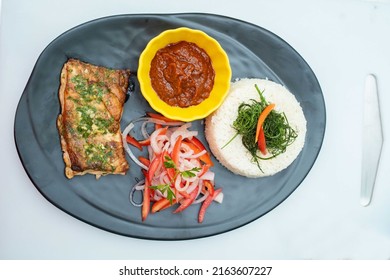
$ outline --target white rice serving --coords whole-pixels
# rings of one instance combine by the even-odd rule
[[[262,79],[241,79],[231,84],[230,91],[223,104],[212,114],[206,118],[205,127],[205,135],[210,147],[211,151],[221,164],[234,173],[244,176],[254,178],[268,176],[272,175],[288,167],[297,157],[301,151],[305,142],[306,128],[306,120],[301,107],[294,95],[287,90],[284,86],[268,80]],[[260,165],[262,170],[260,170],[256,163],[252,160],[252,156],[242,143],[242,137],[239,135],[230,143],[222,149],[223,146],[237,133],[233,127],[233,123],[236,119],[238,115],[238,108],[241,103],[247,102],[251,99],[260,100],[259,95],[255,87],[255,83],[263,94],[268,103],[275,103],[275,110],[279,112],[284,112],[290,125],[296,132],[298,136],[292,144],[288,146],[286,152],[268,160],[259,160]]]

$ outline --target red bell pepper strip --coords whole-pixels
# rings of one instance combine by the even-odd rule
[[[178,213],[184,210],[192,204],[196,197],[198,193],[199,186],[197,186],[190,194],[189,198],[183,199],[180,206],[172,213]]]
[[[138,141],[133,137],[129,135],[126,136],[126,141],[130,144],[142,151],[142,147]]]
[[[274,109],[275,105],[276,104],[270,103],[272,104],[267,105],[264,109],[260,114],[257,124],[255,139],[255,143],[258,142],[259,134],[260,134],[260,130],[266,118],[273,109]]]
[[[150,163],[150,160],[142,156],[139,156],[138,158],[141,163],[148,167],[149,167]]]
[[[171,203],[173,204],[169,203],[162,207],[159,211],[162,211],[176,204],[175,202]]]
[[[149,189],[150,183],[149,181],[146,177],[145,181],[145,185],[143,195],[143,200],[141,218],[142,216],[142,221],[145,221],[149,213],[150,209],[150,187]]]
[[[260,129],[258,143],[258,147],[262,154],[265,155],[267,154],[266,146],[266,142],[264,132],[264,130],[262,126]]]
[[[190,197],[190,194],[186,193],[188,192],[182,191],[178,191],[178,192],[182,197],[186,199]]]
[[[139,145],[144,146],[149,146],[150,144],[150,138],[149,138],[142,140],[138,141]]]
[[[140,141],[137,140],[133,137],[129,135],[126,136],[126,141],[130,144],[142,151],[144,145],[145,146],[149,146],[150,144],[150,138],[145,139]]]
[[[175,199],[176,203],[178,203],[179,202],[178,191],[175,187],[174,189]]]
[[[206,147],[203,144],[198,138],[194,136],[191,140],[188,140],[192,143],[199,148],[200,151],[205,150],[207,151]],[[206,163],[211,165],[212,166],[213,166],[213,162],[211,161],[210,154],[208,151],[206,154],[199,158]]]
[[[171,204],[169,200],[167,198],[163,198],[159,200],[154,203],[152,207],[151,212],[154,213],[159,211],[163,209],[167,206]]]
[[[193,141],[195,137],[192,137],[194,138],[190,141],[186,139],[187,140],[183,140],[184,143],[188,145],[190,149],[194,151],[194,154],[196,154],[206,149],[203,149],[201,148],[195,144],[194,143]],[[214,165],[212,161],[209,153],[207,152],[208,153],[204,154],[198,158],[201,160],[201,161],[211,166],[213,166]]]
[[[147,112],[146,114],[150,117],[153,118],[167,122],[175,122],[175,120],[168,118],[160,114],[151,112]]]
[[[211,166],[208,164],[204,164],[203,163],[202,168],[198,175],[199,178],[203,176],[210,168]]]
[[[190,141],[195,145],[201,150],[206,150],[205,146],[203,144],[197,137],[193,136],[191,140],[188,141]]]
[[[213,195],[209,195],[202,204],[202,205],[199,212],[198,218],[198,222],[201,223],[203,222],[205,214],[207,209],[210,205],[211,203],[220,192],[221,194],[222,188],[220,188],[215,190]]]
[[[210,195],[213,195],[214,193],[214,185],[208,180],[204,180],[204,187],[205,191],[209,192]]]
[[[161,159],[161,155],[159,155],[155,157],[150,164],[149,167],[147,174],[147,179],[148,177],[149,182],[152,182],[153,177],[156,172],[161,164],[162,163]]]
[[[171,157],[176,166],[178,166],[179,162],[179,158],[181,145],[182,141],[182,137],[183,136],[179,135],[176,140],[175,144],[172,151],[172,155]]]

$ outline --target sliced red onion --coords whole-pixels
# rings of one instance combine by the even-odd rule
[[[202,151],[196,154],[194,154],[188,157],[191,158],[198,158],[203,155],[207,153],[207,151],[205,150]]]
[[[158,154],[162,153],[161,152],[162,147],[159,146],[158,139],[159,133],[161,132],[162,128],[160,128],[156,130],[150,135],[150,145],[152,148],[154,153]]]
[[[159,119],[148,117],[141,117],[131,121],[134,123],[141,122],[141,121],[149,123],[153,123],[162,125],[173,126],[180,126],[184,124],[184,122],[178,121],[167,122]]]
[[[222,203],[223,201],[224,196],[223,192],[221,192],[214,198],[214,202],[215,201],[219,203]]]
[[[187,144],[183,143],[182,143],[179,156],[183,158],[186,158],[194,154],[194,152]]]
[[[181,183],[182,179],[181,176],[177,176],[175,180],[175,187],[178,191],[185,192],[187,189],[189,185],[189,181],[188,183],[187,181],[183,187],[181,187]]]
[[[137,207],[141,207],[143,205],[143,201],[140,203],[135,202],[134,199],[134,193],[137,191],[143,191],[145,182],[145,180],[141,180],[133,186],[130,192],[129,199],[132,205],[136,206]]]
[[[181,126],[175,129],[172,129],[172,134],[170,138],[171,146],[173,147],[176,140],[179,135],[183,136],[182,137],[182,139],[188,138],[187,133],[190,132],[189,130],[188,132],[188,128],[191,127],[192,124],[190,123],[186,123]],[[197,135],[197,131],[191,131],[191,133],[192,134],[195,132]]]
[[[148,167],[139,161],[133,153],[130,148],[126,140],[127,136],[134,127],[134,123],[130,122],[130,123],[124,130],[122,134],[122,140],[125,151],[129,154],[130,157],[137,165],[146,170],[148,170]]]
[[[208,171],[204,173],[201,177],[201,179],[205,180],[214,181],[215,177],[215,173],[209,170]]]
[[[150,163],[152,161],[155,155],[154,156],[153,150],[150,145],[148,146],[147,147],[148,152]]]
[[[193,204],[197,204],[203,202],[209,195],[209,194],[207,191],[206,194],[205,194],[199,198],[194,201]]]
[[[187,193],[191,193],[196,187],[197,186],[200,184],[199,179],[196,179],[196,180],[190,183],[187,189]],[[189,182],[188,180],[187,182]]]
[[[141,126],[141,133],[145,139],[149,138],[150,136],[146,129],[146,127],[148,123],[148,122],[145,121]]]

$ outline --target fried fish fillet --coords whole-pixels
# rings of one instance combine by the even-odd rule
[[[93,65],[74,59],[69,59],[64,65],[61,72],[61,82],[59,90],[59,96],[61,111],[57,119],[57,125],[60,136],[66,177],[70,179],[77,175],[82,175],[87,173],[94,174],[98,178],[103,175],[112,174],[125,174],[129,167],[125,157],[121,135],[120,125],[127,89],[130,70],[115,70]]]

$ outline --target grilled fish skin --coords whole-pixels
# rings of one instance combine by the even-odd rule
[[[121,135],[120,125],[130,74],[130,70],[116,70],[94,65],[75,59],[69,59],[64,65],[61,72],[59,94],[61,111],[57,119],[57,125],[60,137],[66,177],[70,179],[76,175],[93,174],[98,178],[103,175],[112,174],[125,174],[129,167],[125,157]]]

